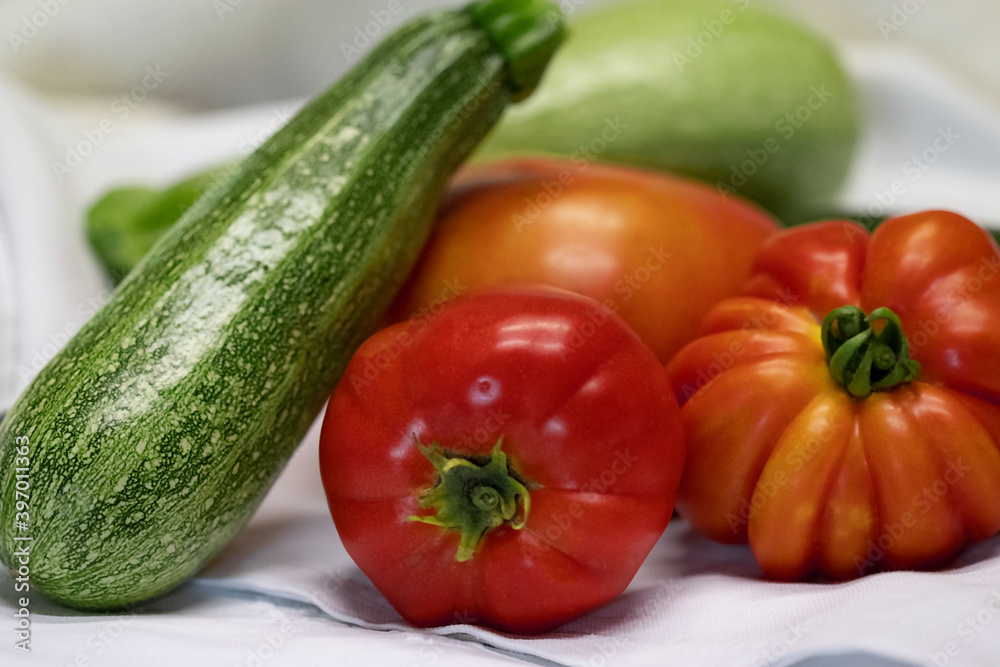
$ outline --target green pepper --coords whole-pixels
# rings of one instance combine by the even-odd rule
[[[110,191],[89,209],[86,220],[86,230],[89,241],[103,265],[116,283],[121,281],[138,263],[166,230],[170,228],[194,203],[206,191],[233,173],[235,165],[227,165],[191,177],[163,190],[145,187],[123,187]]]

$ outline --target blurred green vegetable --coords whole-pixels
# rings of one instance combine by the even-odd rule
[[[659,0],[605,7],[579,16],[532,100],[508,113],[475,157],[483,161],[530,151],[570,156],[581,163],[593,160],[625,163],[689,175],[761,203],[787,222],[798,221],[829,204],[846,175],[858,134],[858,112],[853,88],[829,44],[789,19],[751,6],[749,0]]]
[[[473,159],[481,161],[534,153],[569,157],[581,171],[591,161],[615,162],[688,175],[762,204],[785,222],[799,222],[829,208],[847,172],[858,134],[858,112],[853,88],[829,44],[791,20],[751,6],[748,0],[648,0],[630,4],[618,4],[580,14],[533,97],[507,114]],[[210,171],[161,192],[133,187],[111,192],[90,211],[88,226],[91,242],[112,275],[121,278],[155,241],[218,176]]]
[[[116,282],[124,278],[168,228],[203,194],[213,185],[223,180],[234,171],[234,165],[226,165],[197,175],[163,190],[143,187],[126,187],[112,190],[94,204],[87,213],[86,228],[88,239],[105,268]]]

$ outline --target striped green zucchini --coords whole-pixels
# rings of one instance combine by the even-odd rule
[[[198,201],[118,288],[113,297],[35,378],[0,427],[0,556],[16,572],[20,553],[30,544],[30,585],[69,606],[93,609],[116,608],[164,593],[191,576],[247,522],[323,405],[354,350],[371,331],[418,256],[447,179],[493,125],[508,102],[532,90],[563,32],[557,9],[544,0],[484,0],[464,9],[435,13],[406,24],[248,158],[233,178]],[[17,506],[19,484],[27,489],[24,505]]]

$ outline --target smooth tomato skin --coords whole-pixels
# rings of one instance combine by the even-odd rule
[[[536,286],[491,289],[457,299],[435,314],[389,327],[369,339],[352,359],[326,410],[320,444],[320,468],[332,515],[346,550],[404,619],[417,626],[472,623],[517,633],[542,633],[620,595],[668,523],[683,465],[684,447],[676,399],[656,357],[622,320],[587,297]],[[528,523],[518,531],[505,524],[487,534],[470,560],[457,563],[458,532],[407,519],[429,513],[418,506],[418,494],[435,483],[437,473],[413,442],[434,443],[465,456],[488,455],[499,437],[510,466],[531,483]]]
[[[777,229],[777,223],[763,211],[733,195],[722,196],[715,188],[686,179],[620,166],[586,164],[556,159],[516,159],[465,168],[453,184],[422,258],[393,309],[395,321],[405,319],[461,291],[508,283],[538,283],[566,289],[592,298],[618,312],[664,362],[695,335],[697,324],[712,304],[737,293],[748,275],[758,246]]]
[[[988,538],[1000,530],[1000,272],[1000,256],[991,237],[967,219],[951,212],[931,211],[888,220],[871,234],[854,223],[834,221],[798,227],[773,236],[762,249],[743,295],[717,304],[702,323],[702,336],[684,348],[666,368],[679,399],[689,450],[677,508],[699,530],[716,541],[749,542],[762,571],[771,578],[790,580],[818,574],[844,579],[886,569],[932,568],[948,563],[965,544]],[[898,314],[913,357],[922,364],[918,380],[856,400],[831,378],[820,336],[820,322],[829,310],[847,304],[857,305],[867,313],[883,305]]]

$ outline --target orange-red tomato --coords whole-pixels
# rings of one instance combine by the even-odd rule
[[[688,452],[677,508],[696,529],[721,542],[748,542],[766,576],[791,580],[818,573],[844,579],[882,570],[936,567],[949,561],[964,545],[985,539],[1000,531],[1000,280],[1000,255],[994,241],[974,223],[954,213],[929,211],[887,220],[871,235],[856,223],[832,221],[790,229],[772,237],[759,254],[743,295],[717,304],[702,323],[703,336],[682,349],[666,367],[680,401]]]
[[[537,283],[563,288],[595,299],[625,319],[663,363],[695,335],[701,318],[713,304],[736,293],[749,274],[755,251],[778,227],[772,218],[751,204],[706,185],[680,178],[624,167],[580,163],[561,159],[516,159],[468,168],[457,177],[439,214],[438,224],[412,277],[394,307],[392,317],[397,320],[423,316],[432,307],[461,293],[496,284]]]

